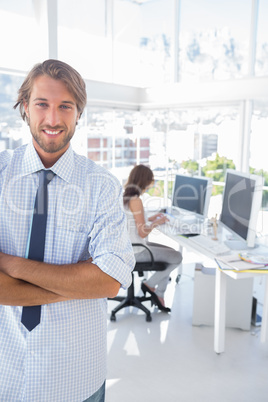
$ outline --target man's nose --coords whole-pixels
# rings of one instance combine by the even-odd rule
[[[58,109],[53,107],[50,107],[47,112],[46,117],[46,124],[47,124],[53,127],[59,124],[60,124],[60,117]]]

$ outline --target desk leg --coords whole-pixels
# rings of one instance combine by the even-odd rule
[[[215,309],[214,332],[214,349],[216,353],[220,353],[224,352],[225,342],[225,319],[226,311],[225,313],[226,307],[226,293],[227,275],[217,268],[216,270],[215,296]]]
[[[179,283],[182,273],[182,263],[181,263],[178,268],[178,274],[176,280],[177,283]],[[178,251],[182,254],[180,255],[183,255],[183,248],[180,244],[179,246],[179,247]]]
[[[268,340],[268,279],[267,275],[265,275],[265,279],[266,283],[265,284],[265,288],[264,301],[262,318],[261,329],[261,342],[264,343]]]

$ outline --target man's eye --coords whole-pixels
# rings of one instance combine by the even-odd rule
[[[61,108],[66,109],[70,109],[70,106],[66,105],[61,105]]]
[[[37,106],[43,107],[47,107],[47,104],[45,103],[37,103]]]

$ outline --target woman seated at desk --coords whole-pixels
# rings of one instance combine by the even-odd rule
[[[170,273],[181,264],[182,256],[180,252],[168,247],[146,241],[146,238],[154,228],[164,223],[168,220],[164,214],[158,213],[153,216],[149,217],[148,222],[146,221],[143,204],[140,196],[153,184],[154,180],[153,173],[150,168],[143,165],[137,165],[131,171],[125,187],[123,198],[124,206],[126,211],[129,235],[132,243],[144,243],[151,251],[155,261],[168,263],[167,268],[163,271],[157,271],[150,276],[151,277],[142,283],[141,288],[144,294],[147,292],[151,294],[153,303],[158,307],[158,309],[167,313],[171,310],[165,306],[164,295],[169,279]],[[134,249],[136,262],[145,262],[149,261],[148,250],[140,248],[139,250]]]

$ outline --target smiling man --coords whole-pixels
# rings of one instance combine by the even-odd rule
[[[134,259],[131,244],[127,235],[125,217],[122,206],[122,192],[117,180],[108,172],[87,159],[74,153],[70,145],[78,121],[86,104],[85,84],[78,72],[65,63],[55,60],[47,60],[33,68],[22,84],[15,107],[19,106],[22,117],[28,123],[32,136],[32,142],[13,151],[0,153],[0,312],[0,401],[52,402],[103,402],[105,393],[107,297],[114,297],[121,287],[126,288],[130,285]],[[39,257],[39,247],[43,250]]]

